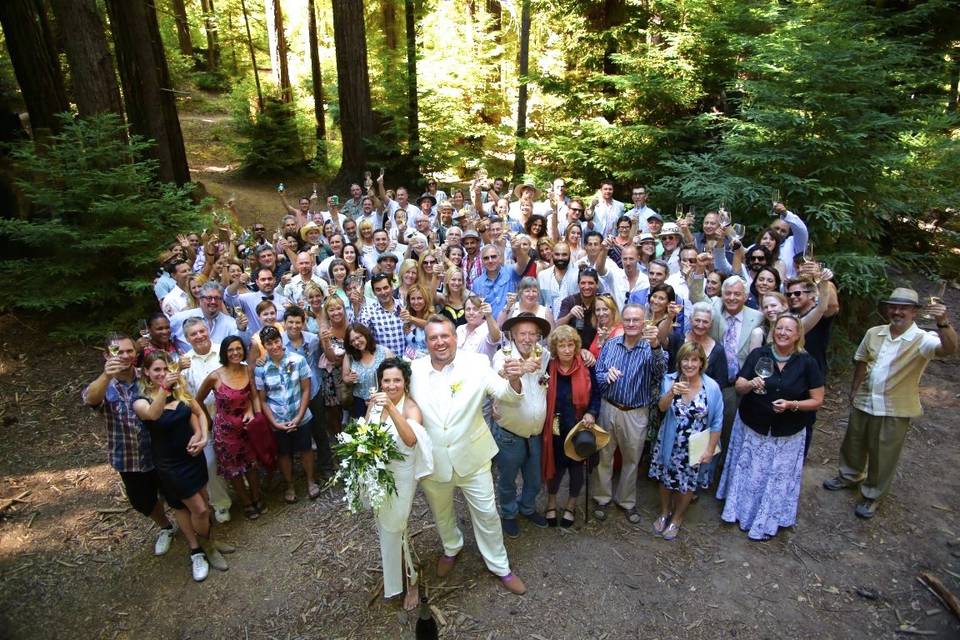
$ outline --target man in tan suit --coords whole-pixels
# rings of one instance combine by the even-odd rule
[[[509,360],[504,364],[503,379],[494,372],[486,356],[458,350],[454,325],[446,317],[434,315],[426,324],[426,338],[429,356],[412,362],[411,395],[421,408],[424,426],[433,443],[434,471],[421,484],[437,525],[444,551],[438,562],[437,575],[442,578],[451,571],[464,544],[462,532],[457,528],[453,491],[459,487],[468,505],[478,547],[489,570],[499,577],[508,590],[519,595],[527,591],[523,582],[510,571],[499,516],[497,512],[490,461],[499,451],[482,414],[484,397],[490,395],[503,405],[519,404],[522,398],[522,365],[518,359]]]
[[[762,325],[764,318],[760,312],[746,307],[748,291],[746,282],[739,276],[734,275],[727,278],[721,285],[721,295],[711,301],[713,319],[711,335],[724,349],[727,358],[729,385],[723,386],[724,416],[721,438],[721,447],[726,450],[739,400],[733,385],[749,352],[750,335],[753,329]],[[697,263],[689,285],[691,300],[695,303],[707,300],[704,291],[703,263]],[[752,378],[754,372],[745,372],[743,377]],[[717,466],[717,478],[722,467],[722,460]]]

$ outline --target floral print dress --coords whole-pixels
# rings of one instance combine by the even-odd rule
[[[672,490],[685,493],[709,486],[711,465],[703,465],[692,466],[688,464],[689,450],[689,440],[692,435],[708,429],[707,418],[708,413],[706,391],[702,385],[700,390],[690,403],[675,397],[669,409],[673,414],[677,424],[675,437],[668,465],[662,465],[662,437],[658,437],[651,458],[649,476],[660,481],[663,485]],[[709,467],[701,470],[701,466]]]

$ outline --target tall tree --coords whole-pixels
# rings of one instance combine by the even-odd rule
[[[396,6],[394,0],[380,0],[380,5],[385,41],[387,48],[394,52],[398,46],[396,22]]]
[[[343,144],[341,167],[333,183],[339,186],[357,180],[364,170],[367,162],[367,139],[374,133],[367,59],[364,13],[362,0],[332,0],[337,67],[341,133]]]
[[[308,22],[308,35],[310,51],[311,72],[316,128],[316,158],[319,163],[326,163],[325,122],[324,97],[317,31],[315,5],[315,0],[307,0]]]
[[[526,171],[525,151],[523,147],[526,136],[526,126],[528,87],[527,81],[529,61],[530,17],[530,0],[522,0],[519,63],[520,86],[519,88],[515,154],[513,173],[514,182],[522,179]]]
[[[193,57],[193,48],[187,14],[185,0],[171,0],[171,3],[174,15],[180,53],[188,57]]]
[[[204,16],[204,27],[207,39],[207,70],[211,72],[217,70],[220,60],[220,49],[216,14],[213,0],[201,0],[201,4]]]
[[[44,35],[44,28],[39,11],[40,5],[33,0],[6,0],[0,3],[0,19],[12,65],[26,105],[35,137],[45,131],[57,132],[62,124],[55,115],[70,109],[58,60],[52,53],[53,48]]]
[[[159,175],[162,180],[183,185],[190,181],[190,177],[182,133],[155,10],[152,0],[106,0],[129,123],[133,132],[156,141],[151,153],[159,162]]]
[[[406,43],[407,47],[407,82],[408,104],[408,133],[409,155],[410,161],[413,165],[413,170],[418,173],[420,150],[419,125],[418,89],[417,66],[417,44],[416,9],[414,0],[405,0]]]
[[[64,39],[67,57],[72,73],[72,91],[81,117],[107,112],[115,113],[122,118],[123,109],[112,56],[106,39],[103,22],[96,5],[96,0],[51,0],[53,11],[62,31],[71,35]]]
[[[265,6],[273,75],[280,92],[280,96],[283,102],[290,102],[292,98],[292,88],[290,82],[287,57],[287,45],[285,36],[283,15],[280,0],[266,0]]]
[[[247,44],[251,60],[258,100],[257,107],[259,113],[262,113],[264,109],[264,100],[259,78],[259,71],[252,39],[248,13],[247,10],[245,0],[240,0],[241,7],[246,31],[247,40]]]

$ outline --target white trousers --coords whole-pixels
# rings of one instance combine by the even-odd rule
[[[446,556],[456,556],[464,545],[463,535],[457,525],[454,501],[454,489],[459,488],[467,503],[470,513],[477,544],[488,569],[498,576],[507,576],[510,571],[500,520],[496,507],[494,487],[490,463],[468,476],[460,476],[454,471],[451,480],[447,482],[437,482],[428,477],[423,479],[420,484],[433,514]]]
[[[208,481],[207,488],[209,496],[209,500],[212,507],[217,510],[225,510],[229,511],[232,503],[227,484],[223,478],[217,472],[217,466],[216,457],[213,444],[213,435],[211,430],[204,452],[208,473]]]
[[[612,499],[623,508],[629,510],[636,506],[638,465],[646,437],[648,413],[648,407],[643,407],[624,412],[604,400],[601,404],[599,422],[611,435],[610,441],[599,453],[599,463],[595,471],[594,498],[599,505],[607,505]],[[613,495],[612,484],[614,452],[620,449],[622,462],[616,496]]]

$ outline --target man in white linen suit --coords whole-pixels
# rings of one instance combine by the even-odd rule
[[[449,319],[434,314],[426,324],[426,338],[429,356],[415,360],[412,364],[411,394],[421,408],[424,426],[433,443],[434,472],[420,482],[433,514],[444,549],[437,566],[437,576],[443,578],[452,570],[464,542],[462,533],[457,525],[454,504],[454,489],[460,489],[468,505],[478,546],[488,569],[499,577],[508,590],[521,596],[527,589],[520,579],[511,573],[496,505],[490,461],[499,451],[482,414],[485,395],[491,395],[502,404],[517,404],[522,400],[521,365],[519,360],[508,361],[504,366],[505,380],[493,371],[486,356],[458,350],[454,325]]]

